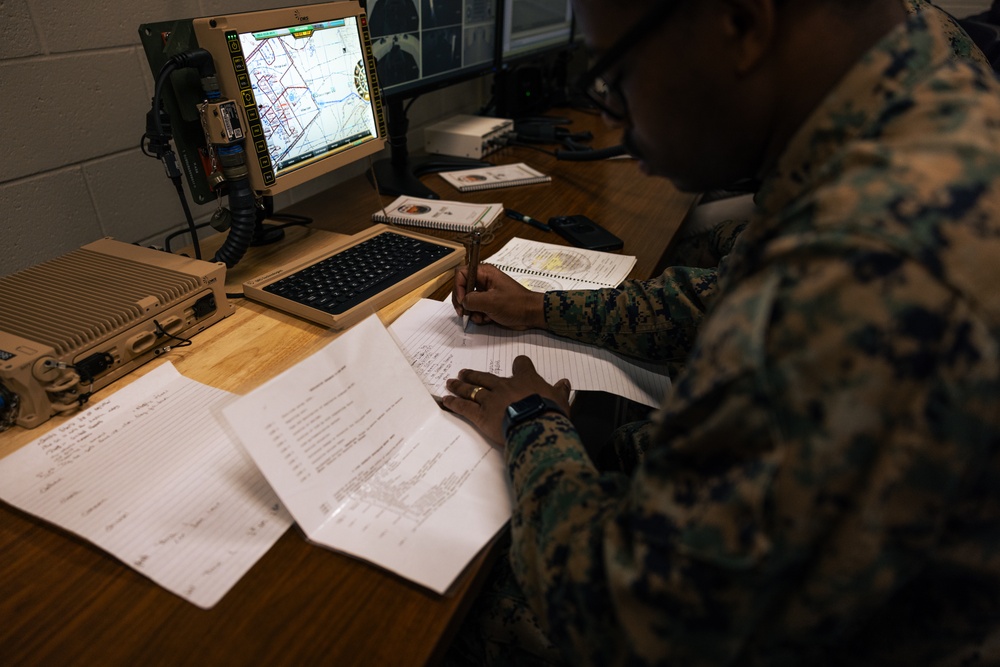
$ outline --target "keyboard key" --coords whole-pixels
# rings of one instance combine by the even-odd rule
[[[334,315],[341,314],[407,278],[452,252],[450,247],[386,231],[300,270],[264,287],[265,291]]]

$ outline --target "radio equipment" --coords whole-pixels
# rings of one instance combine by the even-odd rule
[[[78,409],[93,393],[234,312],[225,295],[225,266],[149,249],[105,238],[34,267],[0,278],[0,432],[14,423],[32,429],[56,414]]]

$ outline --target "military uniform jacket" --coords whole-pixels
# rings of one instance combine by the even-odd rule
[[[595,470],[570,421],[552,412],[513,428],[505,452],[514,495],[511,562],[519,583],[548,634],[571,664],[782,665],[992,664],[986,634],[1000,626],[1000,361],[1000,88],[990,71],[953,60],[946,32],[917,14],[889,34],[852,69],[806,121],[762,180],[755,216],[719,270],[674,269],[655,281],[628,283],[621,289],[546,294],[547,325],[556,332],[646,358],[684,359],[641,465],[629,476]]]

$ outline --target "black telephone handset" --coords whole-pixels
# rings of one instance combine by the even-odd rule
[[[574,215],[570,216],[559,216],[550,218],[548,223],[552,230],[557,233],[575,246],[593,250],[600,250],[604,251],[617,250],[623,248],[623,241],[612,233],[585,216],[581,215]]]

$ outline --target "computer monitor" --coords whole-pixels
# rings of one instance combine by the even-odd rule
[[[495,80],[493,100],[497,115],[521,121],[542,114],[553,106],[568,103],[567,70],[570,53],[575,47],[574,37],[575,29],[570,0],[505,0],[500,37],[500,63]]]
[[[157,84],[142,147],[162,160],[180,192],[179,176],[172,175],[170,141],[176,146],[195,201],[205,204],[228,194],[231,228],[225,243],[213,258],[233,267],[249,247],[281,238],[280,228],[264,228],[262,212],[270,209],[271,197],[383,150],[387,132],[366,14],[357,0],[344,1],[178,20],[140,26],[139,33]],[[193,237],[196,253],[200,254],[197,236]]]
[[[501,59],[503,64],[508,64],[514,61],[533,57],[543,53],[567,48],[571,44],[573,33],[573,18],[570,0],[505,0],[502,24],[501,45]]]
[[[170,73],[170,84],[162,86],[164,108],[196,202],[211,202],[226,183],[220,169],[229,153],[242,148],[251,188],[256,195],[270,197],[382,150],[387,133],[365,13],[356,1],[344,1],[198,18],[140,26],[140,34],[154,74],[160,74],[172,57],[202,49],[211,56],[210,68],[214,70],[218,90],[206,89],[201,59],[185,60]]]
[[[459,83],[495,71],[498,55],[499,0],[368,0],[367,5],[374,53],[377,60],[378,74],[387,107],[391,158],[376,164],[375,178],[383,194],[405,194],[435,198],[436,194],[420,182],[416,175],[429,171],[476,166],[483,163],[444,156],[412,161],[407,147],[408,119],[404,102],[430,91]]]
[[[381,86],[385,97],[410,98],[437,88],[451,85],[491,71],[496,64],[496,49],[498,0],[368,0],[369,22]]]

